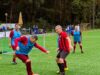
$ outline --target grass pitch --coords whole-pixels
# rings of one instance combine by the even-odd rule
[[[75,55],[74,53],[73,55],[72,51],[66,60],[68,61],[68,65],[69,69],[66,73],[66,75],[100,75],[100,30],[91,30],[89,31],[84,31],[82,37],[83,35],[82,39],[84,54],[81,54],[80,50],[78,44],[77,46]],[[57,52],[56,53],[57,43],[57,35],[55,34],[48,34],[46,37],[46,47],[50,52],[50,54],[46,54],[39,51],[38,49],[34,48],[33,49],[30,53],[29,56],[32,62],[32,68],[35,73],[39,73],[41,75],[57,75],[56,72],[58,69],[57,65],[56,64],[55,59]],[[17,60],[18,65],[17,63],[17,65],[13,65],[11,64],[12,58],[12,54],[0,54],[0,75],[26,75],[26,71],[25,66],[18,58]],[[8,46],[8,40],[6,39],[0,39],[0,48],[1,50],[10,52],[12,51]],[[41,36],[39,36],[39,40],[38,43],[43,46],[43,37]]]

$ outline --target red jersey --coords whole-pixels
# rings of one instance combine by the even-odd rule
[[[69,41],[68,43],[67,37],[68,37],[67,33],[63,31],[63,33],[62,31],[59,35],[58,43],[59,47],[59,50],[63,50],[69,52],[70,52]]]

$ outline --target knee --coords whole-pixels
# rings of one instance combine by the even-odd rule
[[[31,63],[31,60],[29,59],[27,59],[25,63]]]
[[[73,45],[76,46],[76,44]]]
[[[59,63],[64,63],[64,59],[63,58],[59,58]]]
[[[81,46],[82,46],[82,43],[78,44]]]

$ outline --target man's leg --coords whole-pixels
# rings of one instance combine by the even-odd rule
[[[66,60],[64,60],[64,67],[67,68]]]
[[[59,62],[59,58],[57,58],[56,61],[59,68],[59,72],[58,70],[57,73],[60,73],[60,64],[57,62]]]
[[[76,47],[77,42],[74,42],[74,48],[73,53],[75,53]]]
[[[26,65],[27,74],[30,75],[34,74],[32,72],[31,64],[31,60],[29,59],[27,59],[25,63]]]
[[[30,75],[37,75],[39,74],[34,74],[32,71],[31,64],[31,60],[29,59],[26,60],[26,64],[27,74]]]
[[[62,51],[60,54],[60,59],[59,57],[58,61],[60,72],[61,75],[65,75],[65,69],[64,71],[65,67],[64,61],[66,57],[69,53],[65,51]]]
[[[65,75],[65,74],[64,67],[65,69],[64,63],[64,59],[63,58],[59,58],[58,63],[60,71],[60,75]]]
[[[27,75],[39,75],[37,74],[33,74],[31,66],[31,61],[28,57],[28,56],[20,54],[17,54],[17,57],[21,60],[26,64]]]
[[[61,52],[63,51],[59,51],[58,55],[57,53],[57,57],[56,61],[59,68],[59,71],[56,72],[59,74],[62,72],[64,72],[64,60],[62,65],[62,61],[61,63],[60,60]],[[65,74],[60,74],[63,75]]]
[[[67,67],[67,62],[66,64],[65,58],[68,56],[69,52],[63,51],[62,51],[60,55],[59,62],[61,65],[61,75],[65,75],[65,67]],[[66,70],[67,70],[67,69],[66,68]]]
[[[57,71],[57,74],[61,73],[60,72],[60,64],[58,63],[59,61],[61,51],[59,51],[56,57],[56,62],[59,68],[59,71]]]
[[[13,58],[12,62],[15,64],[17,64],[16,61],[16,56],[17,55],[13,54]]]
[[[16,57],[17,59],[15,52],[15,46],[13,45],[11,45],[13,52],[14,50],[12,62],[13,64],[17,64],[16,61]]]
[[[82,43],[80,42],[78,42],[81,50],[81,53],[84,53],[82,49]]]
[[[68,70],[68,66],[66,60],[64,60],[64,70],[67,71]]]

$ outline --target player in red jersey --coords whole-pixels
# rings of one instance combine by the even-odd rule
[[[65,70],[64,70],[66,62],[65,63],[65,59],[70,52],[71,48],[72,48],[71,41],[67,34],[65,34],[67,33],[63,31],[61,26],[59,25],[58,24],[55,28],[56,33],[59,35],[58,44],[59,49],[57,50],[59,51],[57,55],[57,60],[56,61],[60,70],[60,75],[65,75]]]
[[[17,64],[16,60],[15,49],[14,47],[15,45],[14,41],[15,39],[20,37],[21,36],[21,32],[19,31],[19,27],[17,23],[15,26],[15,29],[11,31],[9,36],[10,44],[9,44],[13,51],[14,51],[12,63],[15,64]]]

